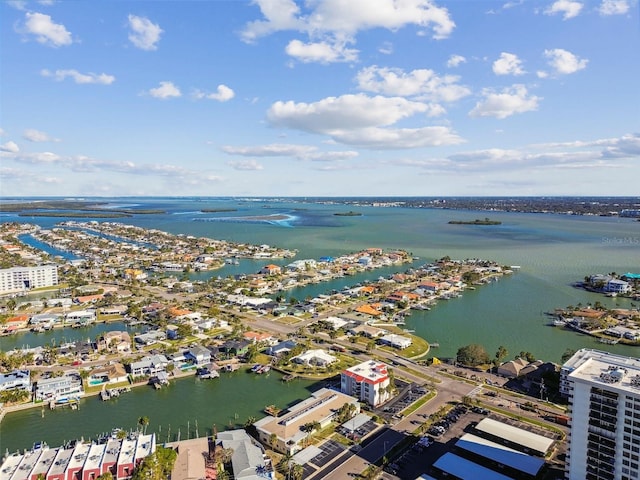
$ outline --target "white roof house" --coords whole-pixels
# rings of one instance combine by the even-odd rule
[[[411,337],[410,338],[395,334],[389,334],[380,338],[380,341],[385,344],[389,345],[395,348],[402,349],[409,347],[412,343]]]
[[[326,350],[320,349],[313,349],[305,352],[292,358],[291,360],[296,363],[303,364],[311,366],[325,366],[337,361],[336,357],[326,352]]]

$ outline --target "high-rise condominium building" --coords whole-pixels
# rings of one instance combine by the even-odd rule
[[[568,397],[570,406],[570,431],[565,478],[572,480],[630,480],[640,478],[640,359],[589,349],[582,349],[575,353],[561,368],[560,392]]]

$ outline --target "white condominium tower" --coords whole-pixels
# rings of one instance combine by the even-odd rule
[[[640,478],[640,359],[595,350],[583,349],[577,352],[563,366],[561,371],[560,392],[568,397],[570,406],[570,431],[565,478],[572,480],[631,480]]]
[[[58,271],[56,265],[42,265],[33,267],[16,267],[5,269],[0,269],[0,294],[27,291],[36,288],[54,286],[58,284]]]

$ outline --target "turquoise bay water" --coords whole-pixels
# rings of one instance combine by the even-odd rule
[[[612,307],[631,307],[633,303],[625,299],[612,299],[574,288],[572,284],[593,273],[640,272],[640,222],[612,217],[584,217],[563,215],[460,211],[402,208],[381,208],[265,201],[251,202],[232,199],[133,199],[124,199],[131,208],[160,208],[168,212],[161,215],[143,215],[118,221],[180,234],[203,236],[231,241],[267,244],[298,250],[297,259],[343,254],[370,247],[407,250],[420,257],[418,265],[447,255],[454,259],[481,258],[521,267],[519,271],[494,283],[464,293],[463,297],[441,302],[429,311],[412,313],[405,328],[415,330],[416,334],[441,345],[432,355],[452,357],[459,347],[471,343],[482,343],[491,355],[502,345],[514,356],[521,351],[528,351],[538,358],[558,362],[566,348],[597,348],[635,356],[640,352],[637,348],[596,343],[592,338],[546,325],[545,312],[564,306],[599,302]],[[213,424],[226,425],[238,415],[240,424],[250,415],[261,416],[260,410],[267,404],[282,404],[304,396],[308,384],[288,386],[276,381],[275,375],[263,383],[251,376],[238,375],[214,380],[214,385],[182,380],[163,392],[144,389],[124,395],[114,403],[99,402],[96,398],[84,400],[79,411],[46,412],[43,419],[39,409],[7,415],[0,425],[0,450],[23,448],[44,437],[53,445],[70,438],[94,436],[115,426],[133,429],[142,410],[165,435],[169,423],[174,433],[181,424],[184,439],[187,421],[198,419],[201,434]],[[218,271],[193,274],[194,279],[258,271],[267,261],[241,260],[238,266],[229,265]],[[288,292],[298,299],[339,288],[358,279],[349,277]],[[238,221],[237,217],[253,217],[280,213],[297,217],[286,226],[252,219]],[[496,226],[448,225],[448,220],[471,220],[485,217],[503,222]],[[49,228],[60,220],[40,218],[29,219]],[[358,217],[337,217],[332,213],[354,210],[363,214]],[[202,213],[207,208],[234,208],[232,212]],[[372,278],[389,274],[392,268],[373,273]],[[235,221],[218,221],[218,217],[236,217]],[[286,264],[291,260],[281,260],[273,263]]]

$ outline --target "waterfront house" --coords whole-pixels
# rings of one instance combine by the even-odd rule
[[[388,333],[386,330],[376,327],[371,326],[366,324],[360,324],[350,329],[349,333],[353,335],[361,335],[371,339],[376,338],[383,336]]]
[[[631,291],[631,284],[623,280],[617,279],[610,279],[605,285],[603,290],[608,293],[624,294]]]
[[[203,346],[195,346],[186,351],[184,355],[187,361],[188,361],[195,365],[200,366],[209,364],[211,361],[211,351]]]
[[[69,463],[67,467],[67,480],[73,480],[77,479],[82,480],[82,470],[88,455],[91,445],[83,443],[77,443],[74,449],[73,454],[69,460]]]
[[[111,316],[119,315],[121,316],[127,313],[128,307],[127,305],[110,305],[112,306],[108,306],[100,308],[99,311],[102,315],[113,315]]]
[[[135,465],[134,461],[135,457],[135,446],[136,442],[135,439],[126,438],[122,442],[117,461],[117,472],[116,476],[119,478],[128,478],[132,475]]]
[[[185,352],[177,352],[175,353],[167,354],[166,357],[169,363],[173,364],[175,367],[179,368],[183,365],[187,363],[187,357],[185,356]]]
[[[379,339],[380,343],[388,345],[398,349],[404,349],[408,347],[412,344],[412,339],[410,338],[395,334],[389,334],[384,336]]]
[[[79,326],[88,325],[96,321],[96,314],[95,310],[80,310],[78,311],[74,311],[67,313],[65,317],[65,321],[73,325]]]
[[[222,344],[219,348],[220,351],[228,356],[242,356],[246,354],[248,350],[249,345],[251,345],[251,342],[244,340],[229,340]]]
[[[165,444],[165,447],[176,449],[177,456],[170,476],[171,480],[188,480],[203,479],[207,478],[207,470],[206,461],[209,457],[210,453],[209,441],[207,437],[201,437]]]
[[[311,434],[301,427],[307,424],[319,423],[321,428],[327,427],[335,417],[337,411],[346,404],[352,404],[356,414],[360,411],[358,400],[348,395],[327,388],[323,388],[313,393],[307,399],[291,407],[284,413],[277,417],[267,416],[254,423],[260,441],[264,444],[281,453],[294,454],[302,449],[306,438]]]
[[[274,478],[267,471],[268,458],[265,454],[262,446],[258,444],[242,429],[218,432],[216,439],[216,448],[221,448],[232,451],[231,463],[233,478],[245,480],[261,480],[267,478]]]
[[[98,367],[97,367],[91,371],[89,379],[89,384],[91,384],[99,382],[107,384],[114,384],[127,382],[128,378],[125,368],[121,363],[113,363]]]
[[[101,444],[92,444],[87,454],[86,459],[82,467],[82,470],[80,478],[83,480],[95,480],[101,473],[101,462],[106,450],[107,445],[103,443]]]
[[[14,370],[7,373],[0,373],[0,391],[9,391],[20,390],[31,391],[31,387],[30,370]]]
[[[43,379],[36,381],[34,392],[34,401],[59,401],[68,400],[80,397],[84,394],[81,378],[77,371],[69,371],[60,377],[54,377]]]
[[[281,342],[266,349],[266,353],[271,356],[279,356],[290,351],[297,346],[297,343],[293,340],[288,339]]]
[[[104,332],[99,338],[97,342],[97,350],[107,350],[118,353],[126,353],[131,351],[131,338],[128,332],[124,331],[111,331],[107,332]]]
[[[32,316],[29,321],[29,324],[36,326],[40,326],[51,327],[61,321],[61,315],[52,313],[43,313],[41,314],[37,314]]]
[[[287,265],[286,266],[287,270],[295,272],[307,270],[311,269],[315,269],[317,265],[316,261],[313,259],[300,259],[302,260],[297,260]]]
[[[28,463],[34,465],[32,469],[28,478],[30,479],[47,478],[47,474],[50,470],[56,456],[58,450],[45,447],[40,449],[34,448],[34,452],[38,453],[38,449],[40,454],[36,462]]]
[[[417,288],[431,293],[436,292],[440,289],[440,287],[439,283],[431,281],[423,281],[418,284]]]
[[[29,320],[29,315],[19,315],[10,318],[5,321],[3,325],[5,332],[13,332],[27,327]]]
[[[258,273],[264,275],[277,275],[281,273],[283,269],[279,266],[274,264],[268,264],[261,268]]]
[[[390,398],[390,393],[388,387],[390,383],[390,378],[388,372],[388,366],[384,363],[373,361],[365,361],[341,372],[341,392],[354,397],[374,407],[376,407],[385,402]]]
[[[292,362],[304,365],[311,366],[326,366],[337,361],[336,357],[330,354],[326,350],[320,349],[312,349],[291,358]]]
[[[145,357],[139,361],[130,363],[130,370],[132,377],[147,376],[157,375],[159,372],[164,372],[169,362],[167,358],[163,355],[158,354],[156,355],[150,355]]]

